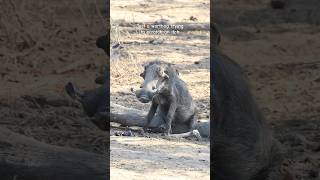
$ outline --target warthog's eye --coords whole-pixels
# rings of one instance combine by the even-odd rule
[[[144,73],[141,73],[140,75],[143,79],[144,77]]]
[[[168,80],[169,78],[170,77],[166,74],[165,74],[162,79],[161,82],[164,82]]]
[[[163,72],[163,75],[162,75],[165,80],[169,78],[169,72],[166,68]]]

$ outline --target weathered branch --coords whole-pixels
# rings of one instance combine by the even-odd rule
[[[147,114],[146,112],[139,110],[131,108],[128,108],[111,102],[110,105],[111,106],[110,113],[110,120],[111,122],[115,122],[123,125],[130,126],[137,126],[142,127],[144,126],[146,122],[145,118]]]
[[[183,26],[183,29],[179,30],[182,31],[209,31],[210,29],[210,24],[206,23],[194,23],[176,22],[178,23],[170,24],[165,24],[168,25]],[[115,21],[112,23],[117,24],[122,27],[125,27],[127,31],[131,32],[135,32],[138,25],[143,25],[143,23],[137,23],[127,22]],[[161,24],[163,23],[148,22],[144,22],[144,24]]]
[[[110,105],[111,106],[110,119],[111,122],[115,122],[126,126],[136,126],[143,127],[146,123],[146,118],[147,112],[131,108],[128,108],[111,102]],[[210,135],[210,126],[209,122],[200,122],[195,124],[193,129],[198,130],[198,131],[202,137],[209,137]],[[197,132],[190,131],[192,132],[187,132],[187,134],[182,134],[181,137],[185,137],[193,135]],[[152,122],[150,125],[151,128],[155,128],[160,126],[156,122]]]
[[[195,137],[199,140],[203,139],[202,138],[199,131],[195,129],[196,130],[193,130],[189,132],[178,134],[170,134],[169,137],[179,138],[194,137]]]

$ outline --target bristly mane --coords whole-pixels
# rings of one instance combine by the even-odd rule
[[[155,64],[159,65],[168,64],[170,64],[166,62],[161,60],[156,59],[156,60],[151,61],[144,64],[145,67],[150,66]]]
[[[179,76],[179,74],[178,70],[174,67],[172,67],[176,64],[166,62],[161,60],[156,59],[156,60],[151,61],[144,64],[144,67],[145,69],[150,66],[155,65],[168,65],[170,68],[171,72],[173,72],[175,76]]]

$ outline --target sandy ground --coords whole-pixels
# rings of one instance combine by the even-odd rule
[[[18,133],[48,144],[79,149],[104,155],[108,142],[109,134],[100,130],[86,117],[80,105],[68,98],[64,90],[65,84],[70,81],[74,82],[84,89],[91,89],[96,87],[94,81],[106,60],[105,53],[95,47],[96,38],[106,32],[103,22],[103,18],[106,14],[106,8],[103,1],[97,2],[52,0],[35,1],[6,0],[0,2],[0,119],[0,125]]]
[[[209,179],[210,169],[208,168],[210,163],[209,159],[210,151],[206,142],[195,143],[185,140],[176,141],[178,140],[171,141],[159,138],[131,137],[121,137],[111,137],[111,179],[120,179],[124,178],[131,179],[183,179]]]
[[[143,70],[143,64],[150,61],[157,59],[170,63],[174,63],[180,72],[180,77],[186,82],[191,94],[195,101],[199,110],[198,118],[207,121],[209,117],[210,104],[209,103],[210,94],[209,81],[210,70],[209,61],[210,40],[209,29],[201,29],[193,31],[187,30],[189,24],[203,27],[209,24],[209,0],[204,0],[198,1],[194,0],[180,1],[111,1],[111,24],[112,22],[111,37],[112,45],[120,43],[123,49],[115,48],[111,49],[111,100],[126,107],[130,107],[148,111],[150,104],[143,104],[137,100],[135,96],[129,92],[131,88],[138,89],[143,80],[139,75]],[[208,140],[204,140],[200,142],[193,140],[165,139],[159,136],[153,135],[146,137],[124,137],[114,136],[115,128],[111,133],[111,179],[209,179],[210,175],[210,152],[209,148],[210,144]],[[178,34],[154,35],[140,33],[139,25],[146,24],[156,23],[161,24],[166,24],[184,25],[184,29],[180,30]]]

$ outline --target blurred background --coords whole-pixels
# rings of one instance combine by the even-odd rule
[[[217,0],[213,2],[214,4],[214,19],[220,29],[222,36],[222,40],[221,47],[225,53],[237,62],[243,67],[249,78],[253,92],[268,122],[273,126],[277,137],[284,146],[287,152],[287,161],[284,166],[291,170],[297,179],[319,179],[320,159],[320,55],[320,14],[319,9],[320,5],[320,1],[314,0],[234,0],[227,0],[221,1]]]
[[[73,82],[83,89],[92,89],[96,87],[94,80],[101,70],[107,59],[105,53],[101,50],[96,48],[96,38],[106,33],[106,17],[109,10],[106,1],[102,0],[91,1],[77,0],[1,0],[0,5],[0,120],[0,125],[15,132],[49,144],[80,149],[96,153],[103,154],[107,143],[108,135],[100,130],[92,124],[84,113],[80,104],[73,101],[65,94],[64,87],[68,81]]]

